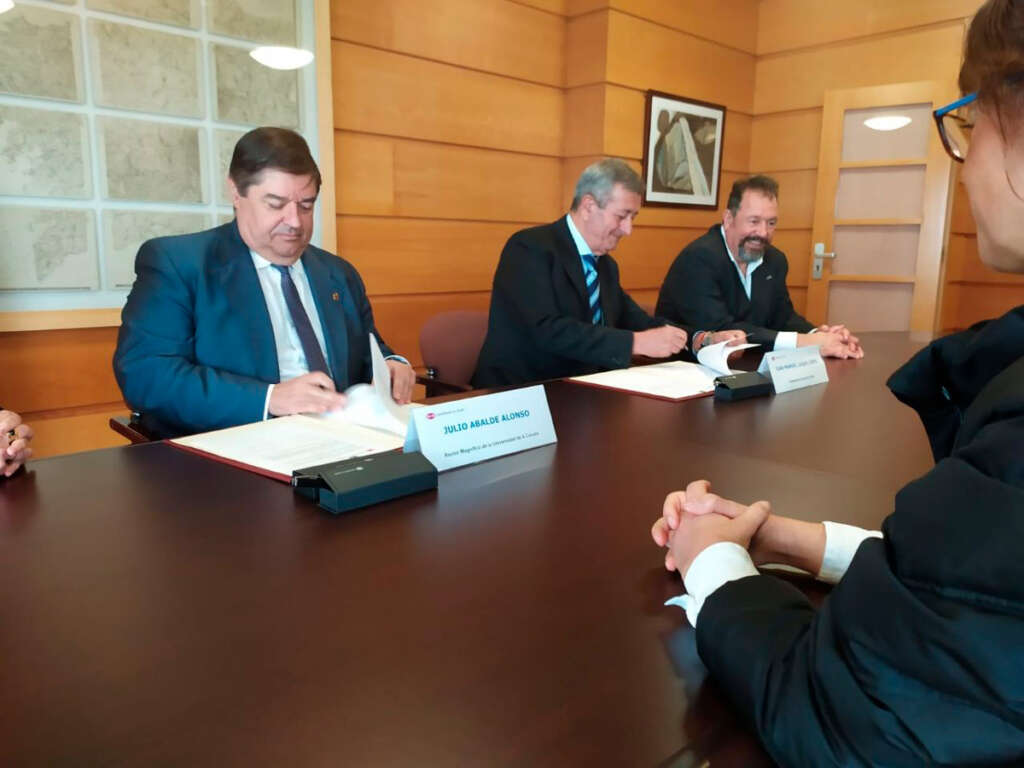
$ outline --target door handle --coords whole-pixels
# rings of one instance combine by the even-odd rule
[[[816,280],[820,280],[822,276],[824,259],[835,259],[837,255],[833,252],[825,252],[825,246],[823,242],[814,243],[814,250],[812,268],[812,279]]]

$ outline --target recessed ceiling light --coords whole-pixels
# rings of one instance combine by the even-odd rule
[[[864,121],[864,125],[874,130],[881,131],[891,131],[901,129],[913,121],[910,117],[899,115],[888,115],[869,118]]]
[[[3,13],[12,9],[13,9],[14,5],[13,0],[0,0],[0,13]]]
[[[280,46],[263,46],[250,51],[250,56],[258,62],[272,69],[285,70],[293,70],[301,68],[307,65],[313,60],[314,56],[312,52],[302,49]]]

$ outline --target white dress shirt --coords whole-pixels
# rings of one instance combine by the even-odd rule
[[[601,254],[593,254],[592,250],[576,227],[570,214],[566,214],[566,220],[570,234],[579,253],[585,276],[590,268],[583,256],[589,254],[595,256],[595,260],[600,260]]]
[[[281,282],[283,277],[273,264],[255,252],[250,251],[265,299],[273,331],[281,381],[285,381],[310,372],[301,343],[284,298]],[[287,269],[295,285],[302,305],[308,316],[324,359],[328,359],[324,335],[320,319],[301,257]]]
[[[747,297],[750,301],[752,293],[752,277],[754,272],[763,262],[763,257],[747,263],[747,268],[745,274],[729,248],[725,237],[724,226],[720,226],[720,230],[728,254],[736,270]],[[789,331],[779,331],[776,336],[773,349],[776,350],[793,349],[797,348],[797,332]]]
[[[264,296],[274,336],[280,379],[283,382],[310,372],[300,340],[285,301],[281,284],[282,276],[272,263],[250,249],[251,255]],[[328,360],[323,330],[301,257],[288,268],[303,307],[307,314],[325,360]],[[274,385],[270,383],[266,394],[263,419],[268,417],[269,402]]]
[[[698,616],[705,600],[715,591],[726,583],[759,574],[752,561],[747,550],[733,542],[719,542],[706,548],[696,556],[683,578],[687,593],[670,599],[664,604],[678,606],[684,610],[691,625],[696,627]],[[858,548],[867,537],[882,537],[881,531],[870,531],[855,526],[825,521],[824,525],[826,534],[825,551],[821,568],[815,578],[833,584],[837,583],[846,572]]]
[[[272,263],[250,249],[251,255],[264,296],[273,331],[281,383],[308,373],[310,369],[297,332],[288,309],[281,284],[282,276]],[[300,258],[288,268],[304,309],[308,316],[325,361],[329,360],[322,326],[305,269]],[[263,415],[264,421],[269,415],[269,403],[274,384],[269,384],[266,394]],[[400,355],[388,355],[385,360],[396,360],[408,365],[408,361]]]

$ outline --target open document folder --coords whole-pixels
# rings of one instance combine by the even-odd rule
[[[744,344],[727,346],[727,341],[705,347],[698,352],[698,363],[675,361],[649,365],[637,366],[570,378],[568,381],[594,386],[619,390],[651,397],[676,401],[711,395],[715,388],[714,379],[718,376],[734,373],[727,365],[729,355],[758,345]]]
[[[389,371],[375,338],[370,334],[370,343],[373,372],[373,384],[356,384],[347,390],[348,401],[344,409],[321,415],[298,414],[170,440],[172,445],[287,482],[294,470],[401,448],[404,442],[412,406],[398,406],[391,396]]]

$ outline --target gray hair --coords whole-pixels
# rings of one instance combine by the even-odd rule
[[[589,194],[597,203],[603,209],[611,197],[614,186],[619,184],[629,191],[642,196],[644,189],[643,184],[638,174],[623,160],[616,158],[608,158],[591,164],[582,173],[576,185],[571,207],[572,212],[577,210],[584,196]]]

